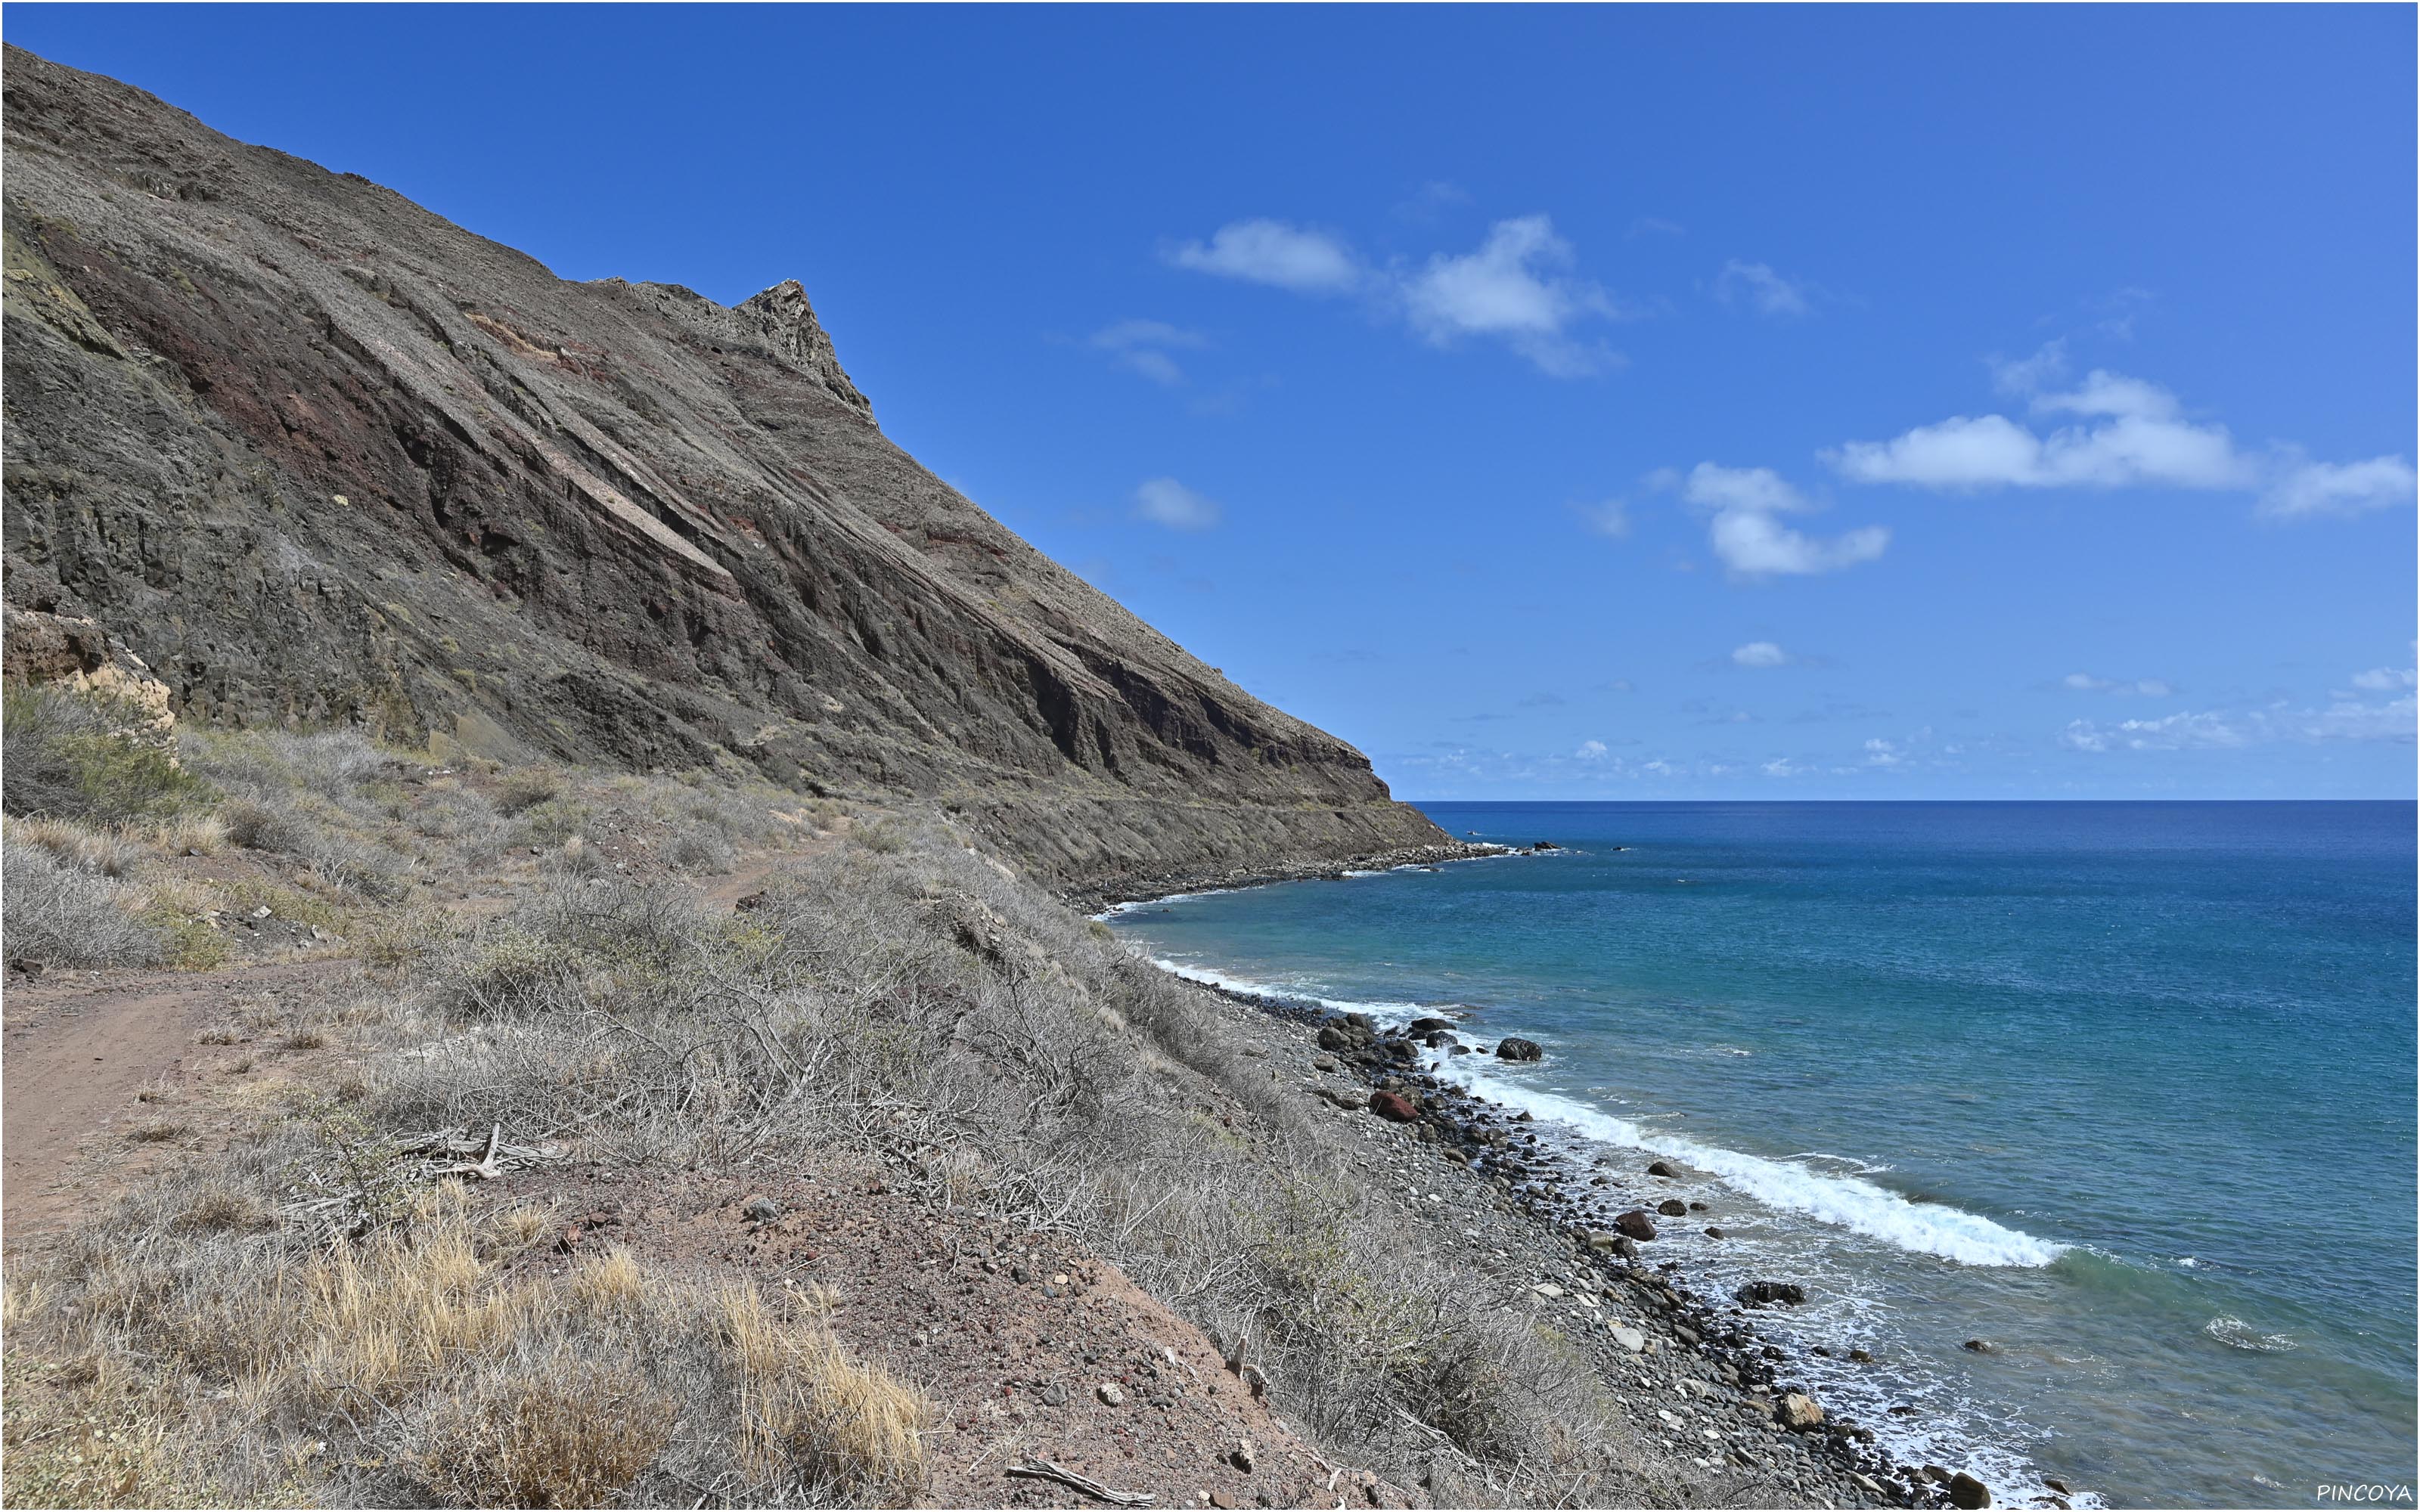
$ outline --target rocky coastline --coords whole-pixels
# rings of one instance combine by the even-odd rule
[[[1586,1161],[1540,1138],[1531,1115],[1475,1094],[1431,1070],[1425,1053],[1528,1056],[1527,1041],[1486,1045],[1462,1038],[1443,1017],[1391,1026],[1307,1002],[1193,982],[1272,1063],[1272,1075],[1330,1108],[1337,1137],[1367,1147],[1366,1174],[1403,1200],[1410,1222],[1466,1250],[1477,1284],[1508,1293],[1585,1351],[1648,1445],[1661,1450],[1678,1498],[1691,1504],[1976,1508],[1995,1504],[1992,1488],[1962,1471],[1894,1459],[1869,1427],[1831,1414],[1794,1374],[1790,1357],[1758,1329],[1758,1315],[1805,1304],[1804,1288],[1779,1275],[1717,1296],[1692,1287],[1681,1262],[1655,1257],[1658,1225],[1709,1222],[1704,1205],[1668,1195],[1688,1172],[1641,1155],[1634,1171],[1611,1152]],[[2072,1501],[2055,1493],[2029,1504],[2065,1509]]]
[[[1156,875],[1140,883],[1129,880],[1111,884],[1081,883],[1058,890],[1060,901],[1081,913],[1094,915],[1122,903],[1146,902],[1185,894],[1242,888],[1301,880],[1341,880],[1354,872],[1385,871],[1406,866],[1435,866],[1519,853],[1513,847],[1483,842],[1450,841],[1392,848],[1342,859],[1320,858],[1266,861],[1247,867],[1198,869]]]

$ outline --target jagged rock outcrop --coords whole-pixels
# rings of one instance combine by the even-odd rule
[[[818,792],[925,795],[955,809],[1047,875],[1104,888],[1231,869],[1263,871],[1444,841],[1431,824],[1389,796],[1352,748],[1254,700],[991,519],[883,437],[798,284],[784,283],[730,310],[674,285],[562,282],[532,258],[474,236],[369,181],[225,138],[140,91],[8,48],[5,61],[6,571],[10,606],[101,623],[163,680],[181,716],[228,723],[356,721],[393,740],[510,759],[544,756],[668,768],[734,758]]]

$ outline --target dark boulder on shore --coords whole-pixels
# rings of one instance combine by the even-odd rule
[[[1316,1041],[1323,1050],[1347,1053],[1365,1049],[1375,1043],[1378,1038],[1374,1022],[1365,1014],[1352,1013],[1331,1020],[1319,1028]]]
[[[1536,852],[1551,852],[1562,849],[1556,842],[1542,840],[1533,843],[1531,849]]]
[[[1661,1215],[1668,1217],[1684,1217],[1688,1210],[1686,1204],[1679,1199],[1666,1199],[1658,1205],[1657,1211]]]
[[[1453,1028],[1452,1020],[1435,1016],[1424,1016],[1412,1020],[1407,1031],[1416,1036],[1422,1036]]]
[[[1777,1303],[1793,1306],[1805,1304],[1807,1297],[1806,1289],[1798,1284],[1779,1281],[1757,1281],[1742,1285],[1734,1293],[1735,1298],[1745,1306],[1756,1306]]]
[[[1622,1235],[1637,1241],[1653,1241],[1658,1233],[1652,1219],[1643,1210],[1635,1209],[1617,1215],[1613,1220],[1614,1227]]]
[[[1970,1510],[1988,1508],[1993,1504],[1991,1492],[1987,1485],[1970,1473],[1962,1471],[1953,1475],[1948,1487],[1949,1501],[1954,1507]]]
[[[1660,1159],[1650,1164],[1646,1170],[1649,1175],[1664,1178],[1674,1178],[1679,1173],[1668,1163]]]
[[[1497,1054],[1498,1057],[1508,1061],[1520,1062],[1535,1062],[1543,1059],[1543,1048],[1535,1042],[1522,1038],[1513,1037],[1502,1040],[1497,1047]]]
[[[1370,1101],[1370,1110],[1374,1114],[1390,1121],[1407,1123],[1417,1120],[1419,1114],[1416,1103],[1404,1093],[1393,1091],[1381,1091],[1373,1095]]]

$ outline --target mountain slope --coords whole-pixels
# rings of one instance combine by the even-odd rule
[[[392,740],[511,760],[548,756],[673,768],[733,757],[815,791],[931,797],[956,809],[1050,877],[1099,887],[1305,865],[1445,841],[1346,745],[1255,700],[995,522],[885,439],[795,282],[727,309],[675,285],[569,282],[365,180],[225,138],[142,92],[8,48],[5,64],[7,597],[11,608],[97,618],[152,667],[185,715],[227,723],[352,721]]]

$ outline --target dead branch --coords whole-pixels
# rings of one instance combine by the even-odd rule
[[[1005,1466],[1008,1475],[1055,1481],[1113,1505],[1122,1506],[1140,1506],[1150,1504],[1155,1499],[1151,1494],[1125,1492],[1111,1489],[1099,1482],[1047,1460],[1034,1460]]]

